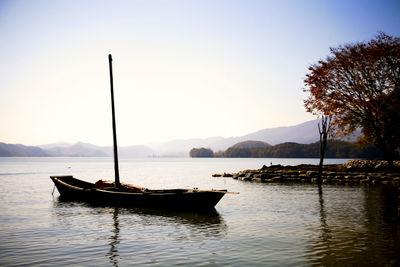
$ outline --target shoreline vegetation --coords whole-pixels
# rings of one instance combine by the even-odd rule
[[[193,148],[189,153],[189,157],[209,157],[244,158],[320,158],[320,143],[319,141],[309,144],[303,144],[292,142],[286,142],[272,146],[265,142],[251,141],[245,141],[234,145],[223,151],[214,152],[209,148]],[[373,145],[368,145],[360,146],[354,143],[338,140],[328,140],[325,155],[326,158],[347,158],[370,159],[378,159],[383,157],[383,153]]]
[[[372,184],[389,183],[400,184],[400,161],[394,161],[394,165],[391,169],[388,165],[387,161],[379,160],[349,160],[348,162],[341,164],[324,165],[322,175],[322,183],[327,184]],[[266,165],[257,170],[245,170],[234,173],[213,174],[212,177],[230,177],[237,180],[267,183],[282,183],[286,182],[291,183],[317,183],[318,173],[318,165],[303,164],[295,166],[271,165],[267,167]]]

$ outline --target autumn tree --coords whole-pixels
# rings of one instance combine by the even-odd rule
[[[316,114],[323,114],[333,118],[332,125],[339,136],[351,133],[357,128],[361,128],[363,134],[359,141],[363,143],[372,143],[384,153],[384,157],[391,165],[396,155],[396,151],[400,146],[400,38],[387,35],[380,32],[375,38],[368,42],[359,42],[330,49],[330,56],[309,67],[309,71],[304,82],[305,86],[303,91],[310,94],[304,102],[307,111]]]

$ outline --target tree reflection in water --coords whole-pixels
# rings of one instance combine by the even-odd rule
[[[330,232],[328,227],[327,222],[326,214],[324,205],[323,192],[322,185],[318,183],[319,206],[320,210],[319,209],[320,214],[320,218],[322,235],[321,238],[328,244],[331,237]]]
[[[373,266],[400,266],[400,260],[395,260],[387,261],[386,253],[396,255],[400,255],[400,248],[398,245],[400,238],[399,225],[397,221],[397,209],[398,187],[391,185],[367,185],[363,186],[356,186],[350,190],[343,190],[342,194],[331,193],[340,189],[339,187],[329,186],[325,187],[323,192],[322,187],[318,187],[319,215],[320,230],[319,235],[313,237],[307,241],[308,245],[308,250],[307,254],[312,264],[325,266],[330,265],[339,266],[344,265]]]
[[[69,263],[77,265],[145,265],[156,264],[165,266],[189,263],[200,265],[206,257],[208,264],[231,265],[239,266],[258,261],[262,264],[268,265],[272,259],[276,265],[288,265],[289,260],[294,258],[293,265],[339,266],[343,265],[372,266],[400,266],[398,258],[400,254],[400,231],[396,213],[398,190],[397,186],[383,185],[323,185],[320,189],[313,185],[299,186],[295,185],[275,186],[267,184],[249,184],[248,198],[230,208],[231,213],[227,212],[224,218],[216,212],[212,214],[201,214],[144,209],[101,207],[94,207],[84,203],[55,201],[51,210],[53,217],[48,221],[52,223],[48,228],[49,239],[57,245],[53,248]],[[292,205],[292,209],[285,213],[273,212],[275,207],[284,208]],[[259,196],[266,196],[266,192],[272,193],[265,202],[259,201]],[[278,239],[286,239],[286,242],[278,242]],[[283,250],[289,246],[288,252]],[[235,256],[238,264],[234,264]]]

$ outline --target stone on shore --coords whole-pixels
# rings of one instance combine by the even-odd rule
[[[390,169],[386,161],[368,160],[350,160],[342,165],[324,165],[321,177],[323,183],[345,184],[352,183],[374,184],[385,183],[400,183],[400,161],[394,161],[394,167]],[[243,181],[248,181],[268,183],[275,182],[306,182],[310,183],[317,182],[318,174],[318,165],[311,165],[301,164],[303,165],[292,166],[272,165],[268,167],[264,164],[261,169],[255,170],[246,170],[235,173],[212,174],[213,177],[229,177]]]

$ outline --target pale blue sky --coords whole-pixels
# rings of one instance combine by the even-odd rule
[[[182,138],[221,136],[225,137],[242,135],[265,128],[294,125],[314,118],[303,108],[303,99],[307,96],[302,92],[303,82],[309,65],[327,56],[331,47],[352,42],[372,39],[380,30],[395,36],[400,36],[400,1],[220,1],[151,1],[0,1],[0,130],[0,142],[36,145],[61,141],[71,142],[82,141],[100,145],[112,145],[107,54],[112,53],[114,60],[114,73],[118,139],[120,145],[131,145]]]

